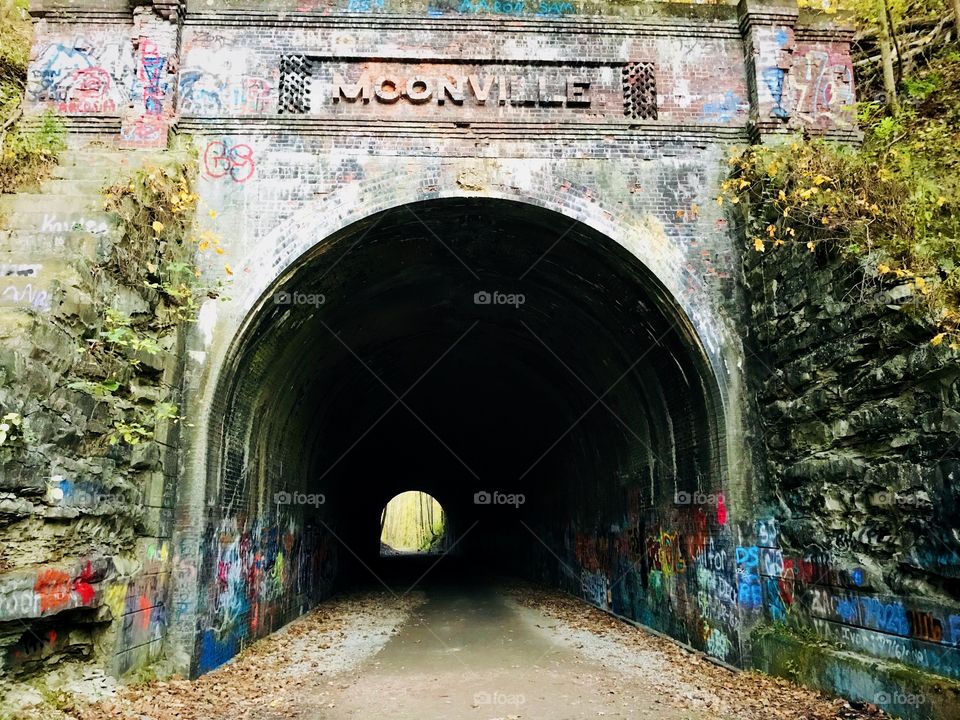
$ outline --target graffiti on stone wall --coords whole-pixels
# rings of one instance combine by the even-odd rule
[[[305,528],[292,518],[271,523],[258,520],[248,526],[234,518],[227,518],[208,533],[204,555],[212,559],[209,582],[201,601],[203,623],[198,646],[198,665],[201,673],[217,667],[232,657],[248,642],[274,630],[301,612],[303,606],[315,602],[328,591],[335,571],[336,559],[331,536],[314,528]]]
[[[180,71],[178,80],[179,112],[191,115],[249,115],[270,112],[275,102],[274,91],[275,81],[263,74],[261,68],[263,62],[244,49],[231,46],[219,35],[202,32],[196,32],[185,41],[183,51],[183,66]]]
[[[125,147],[142,148],[161,147],[166,146],[168,119],[172,112],[168,100],[172,87],[168,56],[160,50],[155,41],[147,37],[140,37],[136,58],[136,71],[133,78],[130,95],[138,104],[137,112],[131,118],[125,118],[121,130],[121,138]]]
[[[34,102],[53,105],[59,112],[70,114],[115,114],[127,104],[130,84],[135,74],[132,47],[129,43],[119,42],[110,37],[94,35],[61,40],[39,45],[39,51],[29,70],[27,94]]]
[[[208,142],[203,154],[203,162],[204,174],[213,179],[223,179],[228,178],[235,183],[244,183],[252,177],[256,168],[253,149],[247,144],[231,144],[228,140]]]
[[[806,125],[822,127],[827,126],[848,127],[853,124],[854,83],[852,63],[848,54],[831,52],[827,49],[818,49],[799,46],[790,74],[795,90],[794,108],[797,115]]]
[[[93,607],[101,605],[102,584],[112,570],[113,564],[109,558],[89,558],[73,568],[50,566],[40,568],[34,571],[7,576],[4,588],[0,589],[0,621],[17,619],[46,617],[68,610]]]

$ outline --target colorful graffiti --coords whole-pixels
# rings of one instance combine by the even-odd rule
[[[798,46],[796,52],[797,58],[791,71],[791,77],[796,90],[794,105],[798,116],[804,123],[814,126],[826,126],[849,127],[854,123],[854,81],[851,60],[848,54],[830,52],[829,48]]]
[[[128,43],[117,42],[112,38],[107,39],[95,36],[56,41],[40,47],[37,58],[31,64],[28,76],[28,97],[35,102],[54,105],[59,112],[71,114],[113,114],[126,105],[128,98],[128,88],[134,76],[132,46]]]
[[[223,520],[204,540],[205,553],[211,558],[210,577],[204,580],[207,591],[201,597],[201,629],[197,650],[199,673],[217,667],[237,653],[249,641],[273,631],[319,600],[329,591],[336,568],[336,554],[332,536],[314,527],[304,529],[298,521],[287,519],[271,523],[256,521],[249,526],[234,518]]]

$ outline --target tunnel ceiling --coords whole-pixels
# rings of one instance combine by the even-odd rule
[[[525,493],[527,512],[561,512],[571,494],[579,495],[578,513],[603,502],[603,483],[640,485],[653,504],[680,486],[698,487],[716,464],[711,383],[703,379],[703,361],[662,288],[637,261],[613,241],[568,218],[535,207],[504,201],[462,199],[433,201],[396,208],[363,221],[324,241],[271,291],[225,374],[229,407],[213,444],[214,494],[222,512],[259,512],[278,490],[324,494],[324,512],[351,532],[376,518],[382,505],[397,492],[415,488],[434,494],[461,528],[468,522],[473,494],[481,490]],[[501,294],[489,303],[478,302],[478,293]]]

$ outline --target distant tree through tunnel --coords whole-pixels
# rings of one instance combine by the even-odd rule
[[[416,491],[407,491],[394,496],[383,509],[381,516],[381,556],[387,557],[401,553],[439,554],[445,551],[448,545],[445,529],[445,518],[442,506],[428,493]]]

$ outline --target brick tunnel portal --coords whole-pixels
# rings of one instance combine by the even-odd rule
[[[415,487],[440,501],[448,518],[448,545],[459,566],[548,580],[630,617],[662,617],[662,626],[695,643],[696,628],[668,607],[645,607],[637,583],[662,561],[663,549],[649,555],[640,538],[622,554],[602,539],[613,526],[674,512],[693,495],[720,487],[718,399],[707,364],[685,319],[662,285],[627,250],[592,229],[555,212],[518,202],[467,198],[429,201],[395,207],[354,224],[319,243],[270,290],[234,348],[221,384],[209,459],[208,514],[203,542],[195,674],[220,665],[252,639],[275,629],[344,584],[379,573],[379,513],[391,496]],[[721,513],[701,514],[705,524],[725,521]]]

